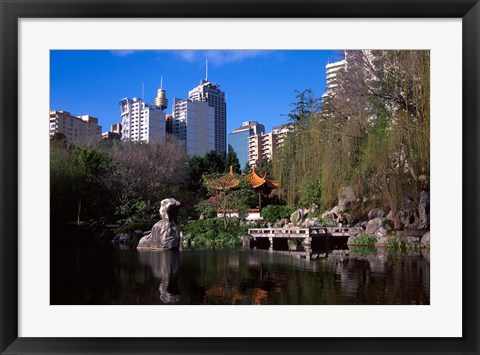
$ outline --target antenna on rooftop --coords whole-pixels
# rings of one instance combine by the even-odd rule
[[[206,58],[206,76],[205,81],[208,81],[208,58]]]
[[[144,102],[144,82],[142,82],[142,99]]]
[[[161,76],[161,85],[160,89],[163,89],[163,76]]]

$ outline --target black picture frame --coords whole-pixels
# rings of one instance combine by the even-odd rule
[[[265,0],[222,1],[218,0],[138,0],[96,1],[82,0],[70,1],[48,0],[28,1],[0,0],[1,43],[0,148],[1,155],[0,222],[0,350],[2,354],[21,354],[32,353],[61,354],[76,353],[115,354],[119,353],[146,354],[322,354],[330,353],[371,354],[395,353],[468,354],[479,354],[479,266],[478,219],[479,131],[479,62],[480,6],[477,0],[421,0],[413,2],[408,0],[298,0],[269,1]],[[59,18],[91,18],[198,17],[266,17],[305,18],[309,17],[378,18],[418,18],[447,17],[462,18],[463,114],[462,171],[463,251],[463,337],[459,338],[18,338],[18,248],[17,244],[18,228],[18,114],[18,18]]]

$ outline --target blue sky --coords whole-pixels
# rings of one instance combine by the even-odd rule
[[[189,90],[198,85],[200,80],[205,77],[205,58],[209,63],[209,80],[217,83],[226,94],[227,106],[227,134],[240,126],[243,121],[255,120],[265,125],[268,132],[271,127],[288,122],[287,114],[292,110],[291,103],[295,101],[295,90],[313,89],[315,96],[321,96],[325,90],[325,64],[341,59],[337,51],[299,50],[277,51],[245,50],[227,50],[205,51],[198,50],[166,51],[149,51],[70,50],[52,50],[50,56],[51,74],[50,91],[50,110],[66,110],[75,115],[89,114],[98,118],[104,132],[109,130],[112,123],[120,122],[120,109],[118,103],[124,97],[142,97],[142,81],[144,85],[146,102],[152,102],[160,85],[160,79],[163,75],[163,85],[170,103],[165,112],[170,113],[174,97],[187,98]]]

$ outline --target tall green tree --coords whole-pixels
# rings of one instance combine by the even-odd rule
[[[208,174],[221,173],[225,171],[225,163],[226,157],[224,153],[222,154],[217,154],[216,151],[212,150],[206,153],[203,158],[204,159],[204,163],[205,173]]]
[[[225,172],[229,172],[230,166],[232,166],[233,173],[240,174],[241,170],[240,163],[238,159],[237,155],[233,149],[230,149],[226,157],[225,168]]]

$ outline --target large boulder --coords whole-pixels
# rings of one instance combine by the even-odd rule
[[[430,247],[430,233],[428,230],[422,237],[420,241],[421,247],[426,247],[424,248]]]
[[[421,229],[429,229],[430,225],[430,195],[428,191],[422,191],[420,195],[419,205],[418,207],[419,221],[418,228]]]
[[[161,220],[154,225],[151,231],[151,233],[141,239],[137,247],[139,249],[161,249],[178,250],[180,245],[180,234],[176,222],[179,206],[180,208],[180,202],[172,198],[168,198],[161,201],[161,205],[159,211]]]
[[[370,210],[368,214],[368,219],[371,220],[375,218],[383,218],[385,214],[383,210],[376,208],[374,208]]]
[[[301,224],[305,227],[313,227],[320,226],[321,224],[320,220],[317,218],[306,218],[304,222]]]
[[[338,216],[341,212],[341,210],[339,206],[335,206],[330,210],[325,212],[321,215],[321,219],[322,221],[326,221],[329,225],[336,225],[337,223],[337,218]]]
[[[371,236],[375,236],[376,234],[382,227],[383,218],[374,218],[369,221],[366,226],[366,234]]]

